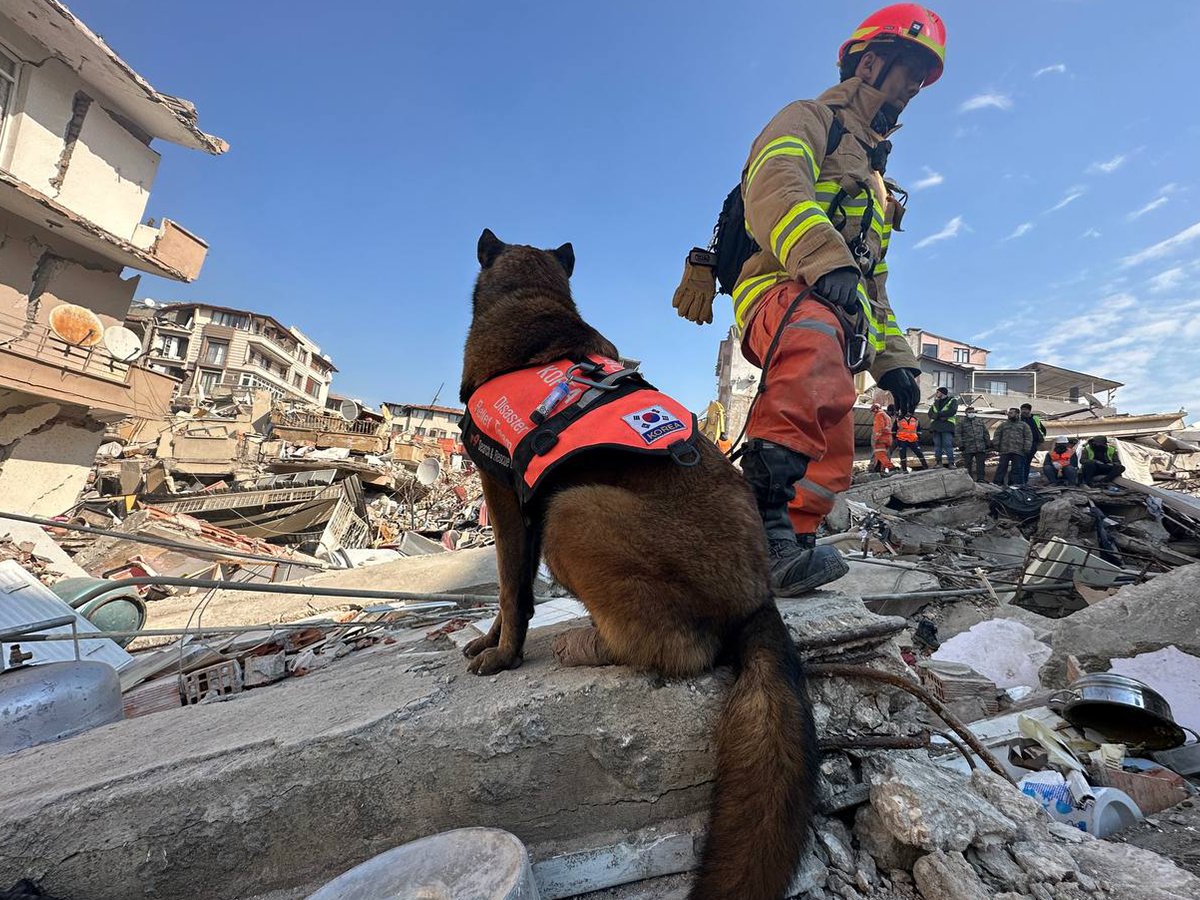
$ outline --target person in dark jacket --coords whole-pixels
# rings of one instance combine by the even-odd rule
[[[1040,417],[1034,414],[1030,403],[1023,403],[1020,408],[1020,417],[1022,422],[1026,424],[1030,432],[1032,442],[1023,464],[1023,476],[1020,483],[1024,484],[1028,482],[1031,472],[1032,463],[1037,451],[1046,438],[1047,430]]]
[[[947,468],[953,468],[955,464],[954,449],[955,428],[957,423],[958,400],[951,397],[947,388],[938,387],[929,408],[929,412],[931,423],[930,427],[933,434],[935,464],[942,465]]]
[[[1007,419],[997,428],[994,439],[995,445],[1000,454],[1000,458],[993,484],[1021,484],[1025,461],[1028,457],[1029,449],[1032,442],[1032,432],[1025,422],[1021,421],[1019,409],[1015,407],[1008,410]]]
[[[1119,459],[1116,448],[1108,445],[1107,436],[1097,436],[1088,440],[1080,454],[1082,465],[1080,483],[1085,486],[1094,486],[1097,479],[1102,483],[1110,483],[1126,471]]]
[[[982,483],[985,479],[985,460],[992,443],[986,424],[976,416],[976,409],[972,406],[968,406],[962,419],[957,423],[955,433],[957,444],[964,458],[967,471],[971,473],[974,480]]]

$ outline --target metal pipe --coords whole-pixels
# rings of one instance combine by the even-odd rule
[[[860,750],[891,749],[921,749],[931,747],[931,734],[926,730],[913,735],[830,735],[819,739],[819,747],[822,751],[855,749]]]
[[[884,682],[912,694],[924,703],[933,711],[996,773],[1015,786],[1016,782],[968,728],[935,697],[923,688],[898,675],[863,666],[825,663],[807,665],[806,670],[811,675],[821,677],[863,678]]]
[[[111,591],[133,586],[191,587],[212,590],[228,590],[258,593],[274,593],[288,595],[403,601],[444,601],[458,605],[473,603],[499,604],[499,597],[492,595],[389,591],[354,588],[335,588],[273,583],[240,582],[227,579],[201,579],[166,576],[143,576],[112,581],[89,589],[75,599],[80,608],[86,603]],[[549,598],[535,597],[535,601]]]
[[[85,632],[80,636],[80,640],[167,636],[192,636],[201,637],[272,631],[300,631],[312,628],[321,630],[360,627],[370,628],[391,625],[391,621],[352,621],[348,622],[320,622],[266,623],[257,625],[161,628],[155,628],[126,631]],[[72,640],[71,635],[38,633],[22,637],[21,643],[30,642],[50,642]],[[434,611],[429,608],[419,608],[413,612]],[[451,603],[438,608],[446,608]]]
[[[73,524],[36,516],[32,516],[0,511],[0,518],[37,525],[46,528],[57,528],[119,539],[135,543],[141,543],[173,549],[277,564],[288,564],[308,568],[327,570],[332,568],[324,563],[313,563],[281,557],[247,553],[229,550],[219,550],[213,547],[191,544],[143,535],[130,534],[109,529]]]
[[[860,600],[874,602],[900,598],[913,599],[945,599],[975,595],[986,595],[990,592],[985,588],[969,588],[919,591],[869,595],[862,595]],[[1069,582],[1054,582],[1047,585],[1032,585],[1027,587],[1039,591],[1063,591],[1074,588],[1074,584]]]

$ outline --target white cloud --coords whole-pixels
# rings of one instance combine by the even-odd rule
[[[1042,67],[1033,74],[1035,78],[1048,74],[1065,74],[1067,70],[1066,64],[1058,63]]]
[[[1164,195],[1156,198],[1137,210],[1130,213],[1127,218],[1131,221],[1136,219],[1156,209],[1169,202],[1169,198]]]
[[[1034,223],[1026,222],[1018,225],[1010,235],[1004,240],[1012,240],[1022,237],[1034,228]]]
[[[964,113],[989,108],[994,108],[1002,110],[1010,110],[1014,103],[1009,95],[997,92],[986,92],[971,97],[960,105],[959,112]]]
[[[1171,290],[1181,285],[1185,280],[1185,273],[1183,267],[1174,267],[1163,272],[1151,278],[1149,282],[1151,291],[1159,293]]]
[[[921,190],[942,184],[944,181],[944,176],[924,165],[923,168],[927,174],[913,184],[913,190]]]
[[[915,244],[915,248],[918,249],[925,247],[937,242],[957,237],[965,227],[962,216],[955,216],[938,232],[922,239]]]
[[[1080,236],[1085,239],[1090,238],[1099,238],[1102,234],[1099,230],[1094,227],[1090,227]]]
[[[1056,204],[1047,210],[1046,213],[1056,212],[1083,196],[1086,191],[1083,187],[1074,187],[1069,189],[1065,196]]]
[[[1179,232],[1171,237],[1124,258],[1121,264],[1125,267],[1133,266],[1154,259],[1169,255],[1176,250],[1200,238],[1200,221]]]
[[[1090,174],[1110,174],[1118,169],[1127,160],[1127,156],[1123,154],[1118,154],[1111,159],[1106,161],[1092,163],[1088,168],[1087,172]]]

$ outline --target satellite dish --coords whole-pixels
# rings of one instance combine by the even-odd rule
[[[346,399],[341,402],[339,410],[340,415],[346,422],[351,423],[357,421],[361,412],[361,407],[357,402],[351,399]]]
[[[87,308],[73,304],[62,304],[51,311],[49,317],[49,327],[55,335],[68,344],[79,347],[90,348],[99,344],[104,339],[104,327],[97,315]]]
[[[141,356],[143,352],[141,341],[137,334],[124,326],[114,325],[104,330],[103,341],[105,349],[114,360],[124,363],[129,363]]]
[[[426,487],[432,486],[439,478],[441,471],[441,465],[437,458],[431,457],[422,461],[419,465],[416,472],[416,478],[419,483]]]
[[[144,306],[149,308],[153,308],[157,305],[156,301],[150,298],[145,298],[141,301]]]
[[[1088,402],[1090,407],[1094,408],[1104,406],[1094,395],[1083,391],[1083,396]]]

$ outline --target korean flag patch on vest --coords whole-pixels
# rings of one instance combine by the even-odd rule
[[[655,405],[640,411],[622,416],[623,421],[639,434],[647,445],[652,444],[661,438],[673,432],[685,430],[686,426],[680,419],[669,412],[661,406]]]

